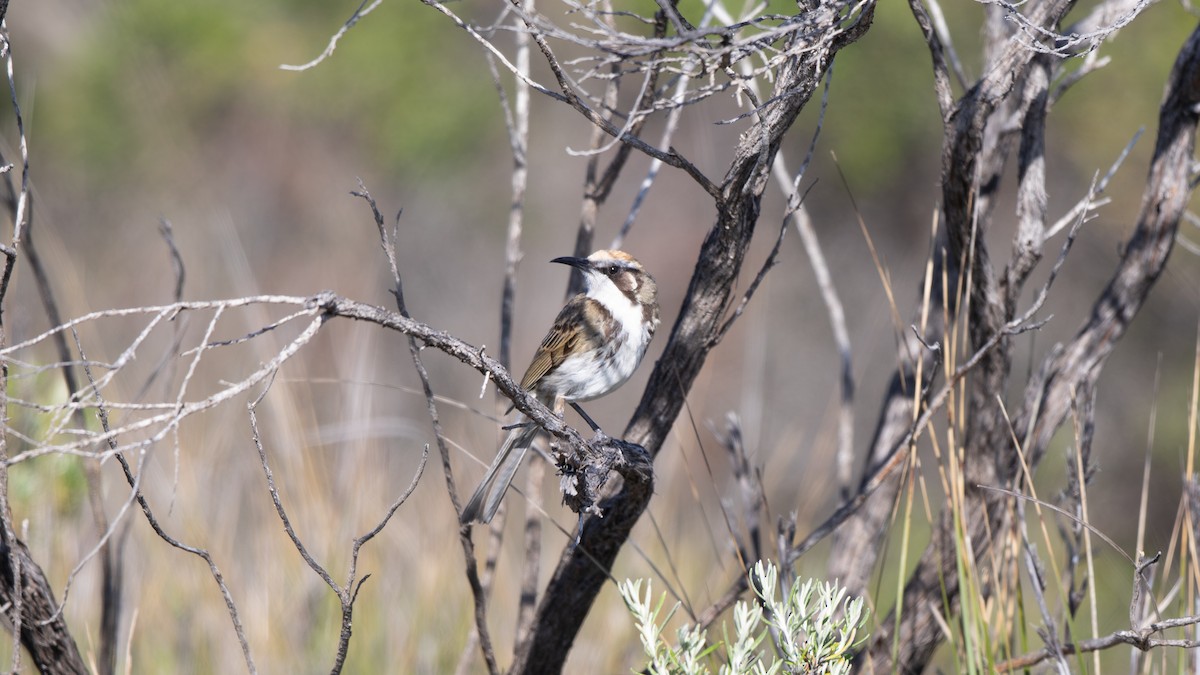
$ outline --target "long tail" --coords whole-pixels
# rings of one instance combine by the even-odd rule
[[[488,523],[494,516],[523,458],[539,430],[538,426],[521,416],[521,421],[529,424],[512,430],[498,452],[495,459],[461,514],[461,522],[465,524],[471,522]]]

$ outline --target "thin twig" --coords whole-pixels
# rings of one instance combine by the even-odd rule
[[[302,542],[292,525],[280,498],[261,438],[257,420],[256,409],[270,389],[269,381],[258,397],[247,405],[253,441],[257,450],[274,506],[287,534],[308,566],[322,578],[338,597],[341,608],[341,624],[334,662],[331,673],[336,675],[342,671],[348,653],[351,634],[353,607],[359,591],[369,575],[357,580],[357,563],[361,548],[384,528],[398,509],[414,491],[424,471],[429,455],[429,445],[425,445],[418,466],[408,487],[394,500],[374,527],[354,540],[351,549],[349,568],[345,585],[338,585],[322,565],[318,563]]]
[[[1045,641],[1047,650],[1055,655],[1055,666],[1061,675],[1068,675],[1071,669],[1061,651],[1057,630],[1045,599],[1045,582],[1041,574],[1035,550],[1029,540],[1024,508],[1024,501],[1019,501],[1016,510],[1017,516],[1015,521],[1021,535],[1021,547],[1028,575],[1033,589],[1033,593],[1043,621],[1043,627],[1039,632]]]
[[[505,250],[506,270],[505,288],[502,300],[501,333],[502,350],[501,363],[511,369],[511,343],[517,262],[520,258],[520,244],[525,212],[525,197],[528,181],[527,155],[529,144],[530,112],[530,89],[520,77],[514,79],[515,101],[514,124],[510,130],[510,142],[514,149],[510,207]],[[536,507],[525,512],[525,557],[521,576],[519,600],[514,629],[514,652],[527,636],[534,615],[540,571],[542,537],[541,517]],[[540,506],[540,489],[544,471],[542,463],[531,462],[526,478],[527,493],[534,506]],[[527,33],[519,31],[515,37],[516,63],[519,70],[527,76],[530,71],[530,39]],[[494,567],[494,559],[499,555],[502,530],[505,520],[502,516],[493,522],[488,552],[489,567]],[[535,11],[535,0],[515,0],[509,4],[517,5],[526,13]],[[497,408],[503,404],[497,399]]]
[[[469,526],[460,526],[459,539],[463,550],[466,575],[471,589],[475,607],[475,628],[479,637],[480,645],[489,673],[496,675],[499,671],[487,625],[486,598],[475,561],[474,545]],[[462,508],[454,481],[449,454],[428,373],[420,356],[420,351],[415,334],[408,333],[410,354],[424,391],[429,415],[442,464],[448,492],[457,520]],[[411,322],[404,299],[402,280],[398,268],[393,237],[389,235],[382,216],[374,199],[360,181],[359,191],[351,193],[365,200],[371,211],[380,237],[380,243],[388,261],[394,284],[392,291],[400,314],[398,318]],[[494,377],[501,375],[508,382],[512,381],[505,368],[496,363],[497,371],[485,370]],[[491,361],[479,350],[470,352],[484,362]]]
[[[1044,296],[1025,313],[1008,324],[947,377],[947,381],[939,391],[929,399],[929,403],[887,460],[877,467],[869,480],[865,481],[853,498],[843,502],[825,521],[811,531],[805,539],[788,547],[782,560],[784,566],[791,566],[805,553],[835,530],[861,507],[865,502],[910,455],[904,451],[919,439],[930,423],[933,415],[945,404],[961,380],[977,366],[987,354],[1009,336],[1040,328],[1045,322],[1032,320],[1044,300]],[[724,611],[729,608],[747,588],[745,577],[739,577],[723,595],[699,616],[697,623],[706,628]],[[1054,281],[1052,275],[1045,288]]]
[[[22,113],[19,106],[15,83],[13,53],[6,20],[0,19],[0,56],[4,61],[11,102],[19,137],[19,144],[22,163],[21,187],[13,213],[13,233],[8,245],[0,247],[5,257],[3,269],[0,273],[0,347],[7,342],[7,326],[5,319],[7,293],[23,241],[26,224],[26,211],[29,200],[29,157]],[[15,531],[13,527],[8,488],[9,451],[6,434],[0,434],[0,521],[3,537],[2,542],[7,548],[8,566],[12,573],[12,586],[9,590],[11,607],[6,612],[12,636],[11,671],[18,672],[20,668],[24,594],[23,589],[26,582]],[[7,368],[0,368],[0,391],[8,391]],[[8,410],[5,404],[0,411],[0,421],[4,428],[8,428]]]
[[[140,461],[138,476],[134,475],[126,458],[119,450],[115,435],[110,425],[107,409],[97,389],[96,391],[97,413],[111,452],[121,466],[127,482],[134,494],[136,500],[148,522],[159,537],[173,547],[195,555],[205,561],[222,595],[235,630],[250,675],[256,675],[257,671],[252,658],[248,641],[233,598],[217,565],[207,550],[185,544],[168,534],[159,523],[139,487],[143,471]],[[95,381],[89,368],[84,366],[85,374],[95,391]]]
[[[1061,655],[1070,655],[1107,649],[1119,645],[1129,645],[1143,651],[1161,647],[1171,647],[1183,649],[1194,649],[1200,646],[1200,640],[1155,638],[1150,636],[1165,629],[1200,624],[1200,616],[1185,616],[1152,624],[1141,631],[1129,630],[1117,631],[1106,636],[1074,643],[1066,643],[1061,646]],[[1029,668],[1055,655],[1044,649],[995,664],[995,672],[1006,672]]]
[[[382,0],[363,0],[343,26],[331,37],[326,47],[319,56],[304,64],[296,65],[280,64],[279,69],[293,71],[302,71],[310,69],[318,65],[333,54],[340,39],[362,18],[369,14],[382,4]],[[372,2],[368,7],[367,1]]]
[[[1103,532],[1081,518],[1055,505],[1018,492],[997,486],[977,485],[976,488],[995,492],[1025,501],[1033,502],[1043,507],[1050,509],[1079,524],[1090,531],[1104,541],[1115,551],[1119,553],[1131,564],[1135,564],[1133,557]]]
[[[482,36],[478,30],[459,17],[437,0],[421,0],[426,4],[438,10],[467,32],[532,89],[561,102],[569,104],[587,119],[610,135],[651,157],[657,158],[670,165],[684,170],[711,196],[720,197],[720,188],[690,161],[671,148],[665,151],[650,145],[631,133],[625,132],[605,118],[579,95],[577,88],[563,70],[545,38],[545,34],[530,27],[530,35],[545,57],[558,84],[560,91],[554,91],[522,74],[491,42]]]

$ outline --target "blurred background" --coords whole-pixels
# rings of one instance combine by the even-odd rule
[[[158,221],[169,219],[186,268],[185,300],[273,293],[303,296],[325,290],[391,308],[387,267],[369,209],[350,194],[360,177],[389,219],[399,211],[398,256],[413,317],[496,351],[512,159],[498,97],[479,46],[438,12],[417,2],[386,2],[350,31],[325,63],[301,73],[279,69],[315,58],[358,3],[305,0],[41,0],[13,3],[8,15],[35,196],[33,232],[64,314],[171,302],[175,279]],[[834,507],[838,355],[807,257],[792,229],[782,247],[781,261],[730,335],[712,354],[657,465],[657,494],[612,574],[668,581],[688,607],[706,608],[739,573],[720,504],[734,495],[726,458],[709,429],[732,411],[741,417],[751,455],[762,469],[772,519],[797,510],[803,534]],[[917,300],[938,201],[941,133],[927,49],[904,3],[882,3],[867,36],[838,56],[815,158],[806,175],[807,203],[844,305],[854,350],[856,450],[862,454],[897,357],[889,303],[854,211],[857,204],[907,321]],[[263,440],[285,507],[310,551],[340,583],[348,571],[350,546],[409,484],[431,430],[403,337],[339,320],[286,365],[258,411]],[[293,549],[272,506],[243,405],[258,391],[190,420],[145,455],[144,487],[164,527],[181,541],[210,550],[238,606],[261,673],[318,672],[332,665],[340,617],[336,598]],[[1142,127],[1146,132],[1110,185],[1111,202],[1082,231],[1045,311],[1053,320],[1018,341],[1013,396],[1052,344],[1073,335],[1117,261],[1138,209],[1166,75],[1197,18],[1184,5],[1156,3],[1101,51],[1113,61],[1072,88],[1049,116],[1047,166],[1052,218],[1067,212]],[[1141,475],[1152,411],[1156,411],[1146,549],[1166,549],[1179,503],[1200,306],[1200,257],[1178,246],[1148,305],[1105,368],[1099,392],[1091,521],[1128,550],[1134,549]],[[466,643],[472,613],[454,517],[435,456],[412,497],[362,554],[358,572],[371,574],[358,599],[347,672],[452,672]],[[110,517],[117,520],[125,567],[120,666],[136,672],[236,673],[245,667],[223,601],[204,562],[163,544],[133,508],[119,468],[111,461],[100,465]],[[567,271],[546,261],[573,250],[586,159],[566,151],[586,148],[591,127],[576,112],[534,95],[529,182],[513,341],[514,370],[521,372],[564,299]],[[58,593],[97,540],[81,458],[51,454],[13,467],[10,490],[14,516]],[[664,324],[647,360],[656,359],[676,316],[699,246],[714,217],[711,200],[679,171],[663,170],[625,244],[659,280]],[[428,350],[424,354],[449,438],[460,494],[472,489],[498,444],[494,392],[458,362]],[[604,590],[574,650],[571,672],[624,672],[643,663],[631,621],[612,587]],[[686,109],[673,145],[717,179],[743,126],[714,124],[738,112],[731,96]],[[199,342],[212,314],[190,316],[158,334],[107,392],[110,400],[174,401],[163,378],[142,389],[170,341]],[[202,397],[255,369],[296,334],[284,329],[209,356],[188,397]],[[521,557],[519,518],[511,518],[490,608],[501,663],[508,663]],[[98,623],[98,564],[93,560],[72,580],[65,613],[83,652],[94,655]],[[1130,571],[1119,555],[1098,550],[1102,632],[1126,628]],[[49,328],[29,267],[19,263],[8,308],[11,344]],[[599,219],[598,247],[607,246],[625,219],[649,161],[635,154]],[[141,319],[94,321],[79,334],[90,359],[114,360],[146,322]],[[978,74],[981,4],[959,1],[944,8],[967,71]],[[637,403],[648,366],[624,388],[587,408],[602,427],[620,430]],[[546,479],[546,576],[575,522]],[[748,271],[756,272],[781,224],[783,197],[770,189]],[[237,337],[287,313],[255,308],[230,312],[214,328],[217,339]],[[61,377],[51,372],[13,382],[23,399],[63,400]],[[793,168],[804,158],[817,120],[815,104],[795,126],[785,151]],[[1061,488],[1070,433],[1044,463],[1039,480],[1048,495]],[[11,425],[37,441],[48,416],[15,411]],[[0,106],[5,158],[19,158],[11,108]],[[886,613],[899,570],[882,574],[871,603]],[[1013,229],[988,233],[997,265],[1006,261]],[[500,6],[462,2],[453,10],[486,23]],[[801,560],[801,574],[823,576],[826,547]],[[32,363],[55,360],[45,345],[19,355]],[[535,53],[534,79],[552,81]],[[524,498],[509,494],[510,512],[523,513]],[[1200,243],[1200,229],[1187,223],[1183,236]],[[1011,175],[1001,213],[1012,214]],[[1045,248],[1051,261],[1061,244],[1061,234]],[[657,138],[664,120],[653,119],[647,137]]]

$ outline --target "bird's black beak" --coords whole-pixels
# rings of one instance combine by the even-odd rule
[[[567,256],[561,256],[550,261],[553,263],[558,263],[567,265],[586,271],[591,269],[591,262],[586,258]]]

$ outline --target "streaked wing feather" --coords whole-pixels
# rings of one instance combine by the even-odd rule
[[[533,389],[539,380],[565,360],[568,355],[572,353],[576,342],[581,336],[579,317],[586,299],[582,294],[576,296],[563,307],[550,330],[544,338],[522,380],[520,385],[525,389]]]

